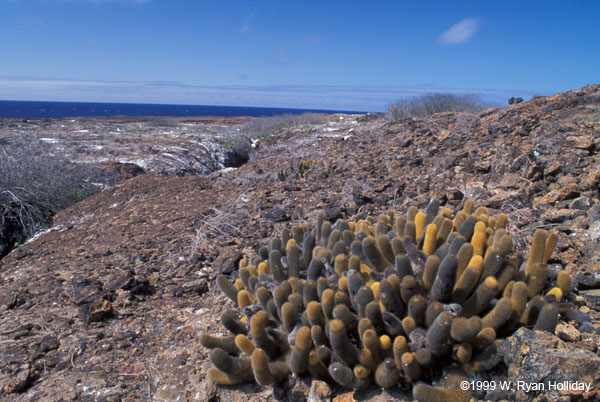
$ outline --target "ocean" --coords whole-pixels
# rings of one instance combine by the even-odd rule
[[[59,118],[82,117],[131,116],[172,116],[176,117],[195,116],[242,116],[265,117],[286,114],[319,113],[344,113],[353,114],[366,112],[331,110],[278,108],[229,106],[186,105],[160,104],[110,103],[74,102],[28,101],[0,101],[0,117],[23,118]]]

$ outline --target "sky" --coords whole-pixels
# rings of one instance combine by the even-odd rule
[[[233,0],[229,1],[175,0],[0,0],[0,100],[84,101],[285,107],[383,112],[394,100],[435,92],[476,94],[503,105],[510,96],[548,95],[600,82],[600,0],[492,1],[418,1],[414,0],[340,1]]]

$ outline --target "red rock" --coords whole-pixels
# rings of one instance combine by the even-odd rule
[[[215,275],[220,274],[229,274],[236,270],[238,266],[239,261],[242,259],[242,255],[238,249],[234,247],[226,247],[220,250],[219,255],[212,265]]]
[[[585,215],[585,212],[581,210],[563,209],[553,210],[548,211],[542,215],[542,220],[543,218],[546,222],[553,223],[560,223]]]
[[[549,400],[569,395],[575,397],[590,399],[600,397],[600,378],[598,374],[600,370],[600,357],[588,350],[578,348],[572,344],[563,342],[554,335],[541,331],[532,331],[522,327],[513,335],[505,340],[499,348],[508,367],[509,377],[530,383],[547,383],[551,381],[561,383],[578,381],[589,385],[589,391],[575,389],[564,392],[548,389],[544,391],[544,397]],[[517,390],[516,399],[527,401],[534,397],[521,390]]]
[[[102,299],[92,303],[89,307],[88,314],[88,322],[100,321],[109,316],[112,315],[113,309],[111,303],[106,300]]]
[[[594,137],[590,135],[586,135],[582,136],[567,136],[566,139],[568,144],[572,147],[587,150],[591,150],[594,146]]]
[[[600,165],[593,165],[586,173],[583,179],[582,183],[582,187],[587,190],[596,190],[600,188]]]
[[[9,378],[4,385],[3,391],[9,394],[23,392],[28,386],[32,380],[30,366],[29,364],[25,364],[20,367],[16,373]]]

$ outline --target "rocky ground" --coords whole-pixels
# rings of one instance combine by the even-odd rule
[[[331,116],[327,123],[294,127],[262,139],[240,168],[226,169],[224,160],[211,157],[220,170],[201,171],[202,162],[170,163],[183,155],[193,159],[204,152],[207,144],[197,138],[208,135],[212,143],[229,149],[222,137],[257,139],[243,133],[241,121],[131,120],[1,121],[3,130],[28,130],[54,144],[69,144],[75,158],[93,163],[132,163],[146,171],[77,204],[55,216],[52,228],[16,249],[0,261],[0,400],[238,400],[261,401],[266,399],[315,400],[411,400],[410,387],[384,391],[375,388],[355,393],[340,389],[319,387],[307,377],[300,377],[291,389],[265,388],[252,384],[219,388],[207,381],[208,353],[198,342],[199,332],[226,333],[219,321],[220,312],[233,305],[213,284],[218,273],[235,276],[235,263],[295,221],[313,225],[320,210],[330,219],[363,217],[393,209],[403,213],[411,204],[423,208],[432,196],[451,208],[461,207],[468,198],[496,213],[507,212],[517,251],[527,251],[535,228],[557,231],[560,239],[549,263],[566,268],[577,281],[576,311],[564,315],[556,336],[522,329],[504,343],[503,362],[492,375],[498,378],[540,380],[548,378],[588,381],[593,385],[591,393],[556,393],[476,394],[481,399],[572,400],[600,397],[600,191],[600,86],[590,86],[550,97],[543,97],[474,115],[447,113],[423,119],[390,122],[382,115]],[[180,170],[180,166],[193,166],[197,171]]]
[[[171,176],[198,175],[206,175],[225,167],[237,167],[246,162],[251,145],[249,139],[240,133],[240,124],[249,119],[242,117],[208,117],[188,118],[166,117],[113,117],[109,118],[46,119],[0,119],[0,143],[7,143],[23,136],[32,136],[38,141],[44,144],[49,152],[58,152],[74,163],[101,166],[107,169],[115,169],[122,173],[125,168],[118,165],[125,165],[135,169],[127,175],[146,173]]]
[[[220,169],[238,167],[248,161],[252,145],[249,136],[240,132],[249,118],[241,117],[210,117],[188,118],[162,117],[112,117],[108,118],[53,119],[0,119],[0,144],[10,151],[0,153],[0,171],[13,166],[15,162],[6,162],[10,157],[19,159],[20,167],[6,173],[11,179],[1,180],[0,185],[20,188],[27,180],[14,177],[24,170],[30,170],[30,181],[37,180],[50,189],[55,180],[60,180],[60,175],[46,171],[62,163],[65,172],[60,173],[72,181],[56,185],[62,192],[75,193],[79,192],[94,193],[129,178],[142,174],[169,176],[207,175]],[[21,220],[22,210],[17,204],[5,208],[0,207],[0,259],[16,244],[22,243],[29,234]],[[47,220],[44,216],[33,221]],[[2,202],[8,202],[5,195]],[[33,187],[31,182],[26,187]]]

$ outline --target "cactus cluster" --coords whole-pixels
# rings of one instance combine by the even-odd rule
[[[484,206],[475,210],[470,199],[456,214],[433,199],[423,212],[412,206],[405,215],[398,216],[392,211],[378,217],[353,221],[339,220],[332,224],[321,216],[314,231],[296,224],[258,250],[258,255],[239,262],[239,278],[233,283],[221,275],[216,283],[238,308],[224,311],[220,321],[231,334],[221,338],[202,333],[199,341],[210,350],[212,366],[207,375],[217,384],[232,384],[254,381],[264,386],[275,384],[293,375],[308,375],[349,388],[362,389],[374,383],[385,388],[394,387],[400,382],[414,383],[430,379],[435,369],[450,363],[467,372],[489,371],[501,360],[496,349],[503,339],[522,325],[553,332],[571,289],[571,277],[564,270],[552,281],[547,263],[557,240],[556,234],[540,229],[535,232],[528,258],[513,252],[513,240],[506,230],[507,215],[489,216]],[[469,398],[469,392],[457,392],[422,384],[414,387],[414,397],[419,400],[463,400]]]

